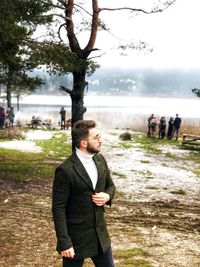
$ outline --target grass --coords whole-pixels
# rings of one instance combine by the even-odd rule
[[[153,179],[154,178],[154,174],[150,171],[148,169],[144,170],[140,170],[140,171],[132,169],[130,171],[134,173],[139,174],[143,176],[148,179]]]
[[[146,164],[151,162],[148,160],[141,160],[140,162]]]
[[[197,168],[192,172],[198,177],[199,179],[200,177],[200,171],[199,167]]]
[[[37,145],[42,147],[43,151],[42,153],[49,158],[53,158],[55,160],[62,159],[64,158],[71,153],[71,146],[68,142],[67,144],[67,136],[64,134],[55,135],[50,139],[44,140],[40,140],[36,141],[36,143]]]
[[[117,176],[119,178],[126,178],[126,175],[125,175],[121,173],[116,172],[112,172],[112,175]]]
[[[155,186],[148,186],[144,188],[152,190],[158,190],[159,188]]]
[[[23,181],[39,179],[43,178],[52,177],[54,174],[55,167],[58,163],[57,161],[61,160],[67,156],[71,151],[71,145],[66,143],[67,137],[63,134],[59,135],[59,137],[53,136],[51,139],[45,140],[36,141],[36,144],[42,147],[43,151],[40,153],[23,152],[16,150],[0,149],[0,155],[1,153],[0,161],[1,177],[17,181]]]
[[[1,176],[7,178],[5,179],[9,179],[17,181],[23,181],[35,179],[52,176],[55,165],[51,164],[48,164],[44,163],[44,159],[42,155],[38,155],[31,153],[24,153],[12,150],[10,151],[6,151],[2,152],[0,149],[0,153],[2,153],[2,158],[1,156],[0,162]]]
[[[196,163],[200,163],[200,151],[190,151],[189,156],[188,154],[188,159],[191,160],[192,160]]]
[[[132,141],[122,141],[119,143],[122,148],[127,149],[132,148]]]
[[[178,190],[174,190],[170,191],[171,194],[184,195],[188,194],[183,190],[181,189],[176,189]]]
[[[163,140],[147,138],[146,136],[142,135],[134,135],[132,139],[133,139],[133,142],[139,144],[139,147],[147,151],[148,152],[155,154],[157,154],[161,153],[161,149],[157,148],[156,145],[156,144],[161,142],[161,140],[164,144],[166,142]]]
[[[115,252],[113,257],[119,261],[116,263],[116,267],[152,267],[152,265],[146,260],[142,258],[144,257],[148,257],[149,255],[147,252],[140,248],[129,248],[131,249],[124,250],[120,250]]]
[[[155,145],[156,142],[157,144],[157,139],[154,140],[143,135],[134,135],[132,139],[133,140],[127,141],[123,141],[119,142],[120,146],[125,149],[127,149],[132,148],[136,143],[138,148],[141,148],[147,151],[148,152],[152,153],[157,154],[161,153],[161,149],[158,149]]]

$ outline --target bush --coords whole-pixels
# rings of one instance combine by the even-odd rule
[[[124,141],[129,140],[131,140],[132,136],[129,132],[124,132],[126,133],[122,133],[120,136],[120,139]]]
[[[21,129],[19,128],[13,127],[15,128],[6,128],[2,130],[0,130],[0,139],[20,139],[24,138],[24,135]]]

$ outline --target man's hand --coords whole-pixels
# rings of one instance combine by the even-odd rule
[[[101,206],[103,205],[110,200],[110,195],[106,193],[102,192],[98,193],[94,193],[96,194],[92,195],[92,200],[97,206]]]
[[[73,247],[70,248],[66,250],[61,252],[61,256],[63,257],[72,258],[73,259],[75,255],[75,253]]]

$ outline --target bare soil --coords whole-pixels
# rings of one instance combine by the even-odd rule
[[[188,152],[171,146],[162,148],[163,154],[153,154],[149,153],[137,145],[128,149],[123,148],[118,145],[119,137],[119,132],[105,134],[103,153],[107,160],[117,187],[117,194],[112,207],[106,209],[107,220],[112,239],[114,253],[119,250],[124,250],[135,247],[141,248],[149,254],[145,258],[153,267],[200,267],[200,179],[191,170],[200,167],[200,162],[188,159]],[[55,249],[56,242],[51,212],[51,192],[53,177],[49,179],[40,179],[36,181],[20,182],[15,182],[8,180],[4,177],[0,177],[1,225],[0,258],[0,267],[23,267],[27,266],[46,267],[54,267],[61,266],[61,260]],[[178,156],[175,161],[166,157],[166,150],[172,154]],[[171,190],[181,190],[186,194],[173,194]],[[85,266],[92,266],[89,260]],[[120,261],[117,257],[116,264]]]

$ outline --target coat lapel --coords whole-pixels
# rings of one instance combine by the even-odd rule
[[[78,175],[84,180],[86,184],[94,190],[93,187],[91,180],[86,170],[81,162],[77,156],[75,152],[73,152],[72,156],[72,160],[74,164],[74,168]]]
[[[102,173],[102,166],[101,162],[96,154],[93,158],[95,162],[97,168],[98,176],[97,184],[95,190],[97,192],[98,192],[98,188],[100,188]]]

